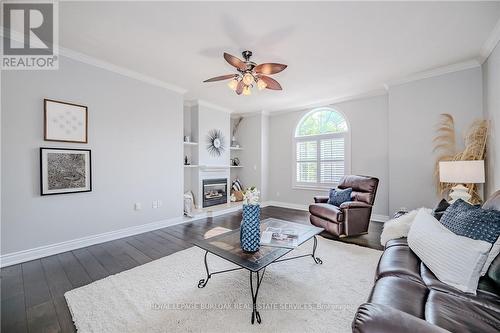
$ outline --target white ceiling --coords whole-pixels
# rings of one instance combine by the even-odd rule
[[[65,47],[187,89],[186,99],[202,99],[238,112],[269,111],[287,109],[321,100],[338,98],[381,87],[383,83],[422,71],[475,58],[500,17],[500,2],[381,2],[356,3],[336,2],[307,3],[287,2],[264,3],[222,2],[186,3],[154,2],[61,2],[60,7],[60,44]],[[274,76],[283,86],[283,91],[256,91],[250,96],[237,96],[222,82],[202,84],[203,79],[235,72],[224,60],[221,53],[226,52],[239,56],[244,49],[252,50],[254,62],[278,62],[290,65],[285,71]]]

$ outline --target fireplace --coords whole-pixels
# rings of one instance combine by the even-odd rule
[[[224,204],[227,203],[227,178],[222,178],[218,179],[207,179],[203,180],[203,190],[202,188],[203,196],[203,208],[212,206],[220,204]]]

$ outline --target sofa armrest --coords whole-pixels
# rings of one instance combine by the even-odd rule
[[[371,303],[366,303],[361,305],[358,309],[352,324],[352,333],[363,333],[367,332],[372,333],[402,332],[423,333],[444,333],[449,331],[432,324],[424,320],[399,310],[384,305]]]
[[[346,201],[348,202],[343,202],[340,206],[341,209],[358,208],[370,208],[373,206],[364,202],[358,201]]]
[[[327,203],[329,199],[329,197],[327,196],[314,196],[314,202],[317,203]]]

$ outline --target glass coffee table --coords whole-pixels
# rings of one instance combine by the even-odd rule
[[[323,228],[290,222],[273,218],[269,218],[261,221],[260,225],[261,233],[269,227],[285,229],[293,229],[297,231],[298,235],[298,247],[312,238],[314,239],[312,253],[297,256],[282,258],[285,255],[293,250],[292,248],[274,247],[261,245],[259,251],[252,253],[248,253],[243,251],[240,246],[240,229],[235,230],[207,239],[193,242],[194,245],[206,251],[204,257],[204,261],[207,277],[198,281],[198,288],[204,288],[213,275],[223,273],[244,269],[248,270],[250,274],[250,288],[252,296],[253,309],[251,319],[253,325],[256,319],[258,323],[261,323],[261,318],[257,306],[257,298],[261,283],[264,276],[266,267],[271,264],[289,260],[307,257],[311,257],[316,264],[322,264],[322,260],[316,256],[317,242],[316,236],[324,230]],[[235,264],[236,268],[219,271],[210,272],[207,261],[207,257],[209,253],[217,256]]]

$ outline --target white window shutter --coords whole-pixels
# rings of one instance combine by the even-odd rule
[[[297,182],[310,183],[317,183],[317,141],[301,141],[296,143],[297,159],[297,168],[296,172],[297,176]]]
[[[345,173],[344,163],[345,165],[345,142],[344,137],[339,137],[320,140],[320,169],[319,171],[320,183],[338,183]]]

